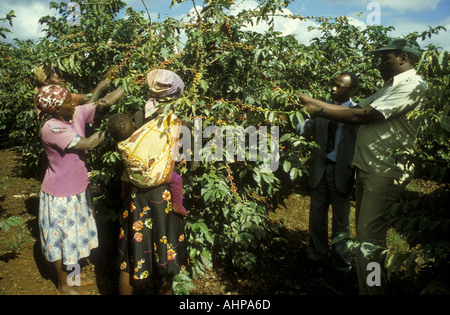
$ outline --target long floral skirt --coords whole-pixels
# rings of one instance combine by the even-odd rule
[[[188,265],[187,243],[185,239],[183,217],[172,210],[171,191],[167,184],[146,190],[142,190],[131,186],[129,196],[128,207],[123,212],[121,219],[121,226],[119,238],[119,256],[120,270],[129,273],[132,280],[135,284],[144,283],[139,280],[166,280],[186,269]]]
[[[97,228],[93,213],[93,204],[88,190],[76,195],[65,197],[55,197],[46,193],[41,190],[40,195],[39,217],[40,237],[43,253],[46,259],[51,262],[62,260],[63,264],[68,265],[75,264],[81,259],[89,256],[92,249],[98,247],[98,241]]]

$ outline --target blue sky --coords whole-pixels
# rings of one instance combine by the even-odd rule
[[[389,35],[394,37],[401,36],[414,31],[421,32],[431,26],[441,25],[447,28],[448,32],[442,32],[437,36],[419,44],[424,45],[432,43],[442,47],[450,52],[450,0],[380,0],[376,1],[364,0],[293,0],[284,12],[309,16],[338,16],[345,15],[351,17],[352,23],[363,28],[367,25],[369,16],[374,11],[366,9],[369,2],[376,2],[380,9],[380,24],[386,26],[394,26],[396,30]],[[4,17],[9,10],[14,10],[17,17],[13,21],[13,33],[8,33],[6,41],[10,41],[14,38],[25,39],[35,39],[44,34],[41,33],[42,27],[37,22],[41,16],[57,14],[49,9],[50,0],[2,0],[0,4],[0,16]],[[167,14],[175,18],[180,18],[193,8],[193,1],[198,6],[202,6],[203,0],[187,0],[169,9],[171,0],[143,0],[151,14],[152,19],[157,20],[158,12],[163,19]],[[305,22],[300,22],[279,18],[275,19],[275,28],[285,34],[295,34],[300,42],[307,44],[309,40],[317,35],[317,33],[308,33],[305,28],[316,25],[313,21]],[[237,0],[232,14],[243,8],[249,9],[254,8],[258,3],[254,0]],[[145,10],[141,0],[126,0],[127,5],[131,6],[137,10]],[[253,27],[257,30],[263,31],[268,28],[263,24]]]

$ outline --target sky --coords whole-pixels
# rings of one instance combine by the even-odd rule
[[[436,36],[423,42],[419,41],[420,46],[424,46],[431,43],[450,52],[450,0],[380,0],[376,1],[364,0],[293,0],[285,10],[285,14],[298,14],[304,16],[325,16],[329,17],[348,16],[353,24],[362,28],[374,23],[386,26],[394,26],[396,30],[388,34],[393,37],[399,37],[415,31],[420,33],[430,26],[434,27],[442,25],[449,31],[442,31]],[[13,38],[24,39],[37,39],[43,36],[42,30],[43,26],[38,24],[39,18],[46,15],[56,15],[55,9],[49,10],[50,0],[0,0],[0,17],[4,17],[10,10],[14,10],[16,16],[13,20],[13,28],[4,24],[0,25],[12,29],[13,33],[6,33],[7,39],[0,38],[3,42],[11,42]],[[193,9],[193,3],[201,7],[203,0],[186,0],[180,4],[176,4],[170,9],[171,0],[126,0],[127,5],[138,11],[146,11],[142,3],[144,1],[153,21],[164,19],[167,15],[176,18],[182,18]],[[308,32],[306,27],[316,25],[314,21],[296,21],[289,19],[275,18],[275,30],[280,31],[283,35],[294,34],[299,41],[306,44],[319,34],[316,32]],[[235,14],[241,9],[254,9],[258,3],[254,0],[238,0],[235,6],[231,8],[231,14]],[[253,28],[262,32],[267,29],[267,25],[258,25]],[[71,0],[65,0],[66,4]]]

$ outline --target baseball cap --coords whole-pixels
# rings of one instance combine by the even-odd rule
[[[398,38],[393,40],[383,47],[374,51],[375,52],[380,52],[390,50],[401,50],[415,55],[420,57],[421,53],[421,49],[418,43],[414,40],[402,38]]]

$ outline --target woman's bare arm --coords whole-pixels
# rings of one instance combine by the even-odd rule
[[[99,131],[94,133],[94,134],[87,138],[81,137],[79,141],[76,145],[72,147],[73,149],[82,150],[91,150],[93,149],[103,141],[105,137],[105,132],[103,131]]]

